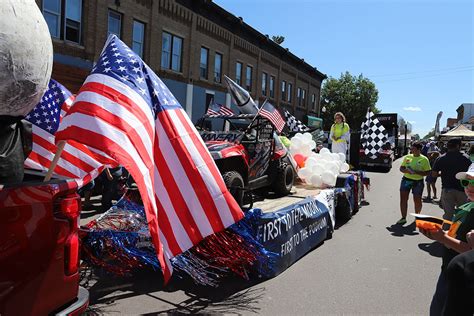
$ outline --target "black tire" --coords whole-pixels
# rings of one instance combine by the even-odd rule
[[[285,196],[290,193],[293,186],[294,180],[294,172],[292,166],[286,162],[280,160],[279,163],[276,167],[274,171],[275,172],[273,180],[272,187],[273,191],[279,196]]]
[[[239,172],[235,171],[230,171],[226,172],[222,175],[226,186],[241,208],[243,206],[244,192],[243,190],[244,186],[244,181],[242,177]]]

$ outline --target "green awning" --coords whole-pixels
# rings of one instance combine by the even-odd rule
[[[307,114],[308,119],[308,123],[307,126],[311,128],[322,129],[323,127],[323,120],[320,118],[308,115]]]

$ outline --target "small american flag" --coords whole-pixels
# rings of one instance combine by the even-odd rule
[[[215,103],[211,103],[208,108],[207,112],[206,113],[207,116],[221,116],[219,115],[231,116],[235,115],[233,111],[230,109],[220,104]]]
[[[261,109],[259,111],[260,114],[264,117],[268,119],[275,127],[280,134],[281,132],[285,126],[285,122],[278,110],[272,105],[270,103],[266,102],[265,102]]]
[[[64,118],[57,133],[57,140],[67,140],[72,139],[105,152],[128,170],[137,183],[145,209],[150,231],[164,275],[165,281],[169,280],[172,271],[170,259],[199,243],[205,237],[220,231],[244,217],[242,211],[226,187],[217,167],[198,132],[184,110],[169,90],[153,71],[130,49],[114,35],[110,35],[100,56],[98,61],[77,95],[74,105]]]
[[[40,101],[36,106],[25,118],[32,123],[33,143],[32,151],[25,162],[25,167],[38,170],[47,171],[56,153],[55,134],[59,126],[61,119],[69,109],[74,100],[74,96],[63,86],[51,78],[47,90]],[[82,145],[74,142],[69,142],[65,145],[63,153],[54,170],[54,174],[76,179],[79,187],[87,183],[100,173],[104,167],[102,162],[99,162],[96,156],[103,156],[101,160],[112,164],[116,163],[105,154]]]

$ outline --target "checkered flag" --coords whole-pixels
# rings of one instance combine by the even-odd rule
[[[290,113],[286,110],[284,110],[284,115],[286,120],[286,124],[290,132],[305,132],[310,130],[308,127],[299,120],[297,119]]]
[[[369,111],[366,117],[366,121],[362,123],[361,128],[361,136],[362,146],[365,151],[365,155],[373,159],[377,158],[377,154],[385,143],[388,141],[387,132],[384,127],[374,115],[373,111]]]

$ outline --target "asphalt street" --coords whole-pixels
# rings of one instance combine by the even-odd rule
[[[441,263],[441,247],[416,231],[413,218],[409,216],[407,225],[401,227],[393,224],[400,218],[398,191],[401,175],[398,170],[400,161],[396,161],[390,173],[368,172],[372,185],[370,191],[365,193],[367,202],[353,218],[334,232],[333,237],[309,253],[277,277],[254,285],[240,286],[240,291],[234,288],[216,289],[205,295],[189,290],[160,289],[158,276],[152,274],[133,279],[100,279],[97,283],[93,280],[88,284],[91,295],[90,313],[131,315],[142,314],[152,315],[163,313],[248,314],[276,315],[383,314],[427,315]],[[423,203],[423,213],[441,216],[439,205],[432,203]],[[413,203],[410,199],[409,212],[413,212]]]

